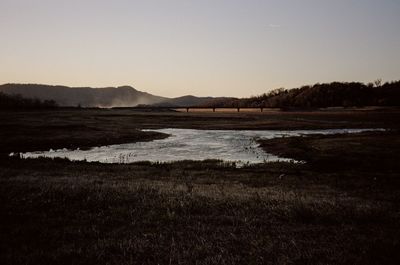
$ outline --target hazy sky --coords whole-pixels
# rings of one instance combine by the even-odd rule
[[[384,81],[400,79],[400,0],[394,0],[199,0],[166,0],[162,1],[106,0],[0,0],[0,84],[8,82],[58,84],[73,86],[92,86],[96,87],[130,85],[142,91],[169,97],[190,94],[202,96],[247,96],[260,94],[277,87],[289,88],[319,82],[344,81],[358,81],[367,82],[381,77]]]

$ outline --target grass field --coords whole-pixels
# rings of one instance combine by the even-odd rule
[[[399,177],[400,139],[398,129],[400,110],[389,110],[243,113],[147,113],[124,110],[62,110],[50,112],[0,112],[0,151],[0,264],[400,264],[400,181]],[[168,164],[151,164],[146,162],[131,164],[103,164],[44,159],[23,160],[6,156],[10,152],[45,150],[64,147],[81,148],[107,144],[156,139],[166,135],[138,131],[142,128],[163,128],[167,127],[221,129],[305,129],[328,128],[389,128],[387,132],[364,133],[357,135],[316,136],[276,139],[260,142],[261,146],[271,152],[307,161],[307,164],[271,163],[238,169],[220,161],[185,161]]]

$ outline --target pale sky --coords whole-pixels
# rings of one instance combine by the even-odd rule
[[[400,79],[400,0],[186,0],[142,0],[0,0],[0,83],[37,83],[57,85],[102,87],[128,85],[153,94],[170,97],[192,94],[199,96],[244,96],[257,95],[279,87],[291,88],[318,82],[345,81],[369,82],[379,78],[388,81]]]

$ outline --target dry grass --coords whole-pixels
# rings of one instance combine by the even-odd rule
[[[299,181],[294,172],[302,176],[315,174],[293,165],[277,163],[254,168],[235,169],[215,162],[187,162],[154,165],[143,163],[128,165],[105,165],[42,159],[38,160],[17,160],[13,159],[1,165],[0,185],[1,219],[0,259],[3,264],[182,264],[287,264],[291,263],[324,264],[396,264],[399,260],[398,252],[400,233],[398,203],[389,196],[375,198],[357,195],[357,191],[362,193],[370,183],[366,179],[357,190],[350,192],[331,185],[330,176],[320,175],[316,178]],[[280,178],[282,170],[282,166],[287,167],[285,177]],[[257,178],[264,182],[251,182]]]

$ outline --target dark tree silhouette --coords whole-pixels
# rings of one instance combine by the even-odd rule
[[[282,88],[276,89],[258,96],[240,99],[232,99],[213,101],[208,102],[203,106],[212,107],[251,107],[258,108],[265,107],[289,109],[292,108],[312,108],[335,107],[350,107],[373,106],[400,106],[400,81],[387,82],[382,85],[381,79],[377,79],[373,83],[365,84],[357,82],[351,82],[347,83],[341,82],[336,82],[325,84],[317,84],[310,86],[305,86],[288,90]]]
[[[0,109],[49,109],[56,108],[57,106],[56,102],[53,100],[46,100],[42,101],[38,99],[35,99],[25,98],[20,95],[11,95],[0,92]]]

